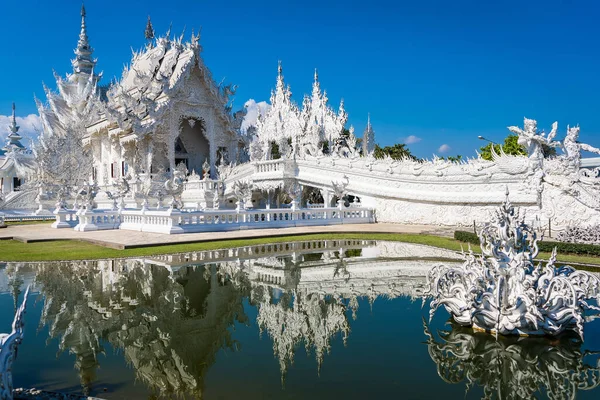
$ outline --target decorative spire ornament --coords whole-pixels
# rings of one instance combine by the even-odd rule
[[[25,150],[25,148],[20,141],[22,138],[18,132],[20,128],[17,124],[16,119],[16,109],[14,101],[12,107],[12,114],[9,127],[8,128],[10,133],[8,134],[7,139],[6,145],[1,149],[0,154],[4,152],[15,151],[17,152]]]
[[[363,134],[363,140],[362,144],[363,148],[363,156],[367,156],[373,153],[375,148],[374,130],[373,130],[370,119],[370,112],[368,115],[367,125]]]
[[[17,133],[20,127],[17,125],[16,120],[16,109],[14,101],[12,104],[12,111],[11,124],[9,125],[9,129],[11,133],[10,135],[9,133],[9,137],[13,137],[18,136],[20,140],[21,136]]]
[[[145,37],[148,42],[148,47],[152,47],[153,40],[155,37],[155,33],[151,20],[150,16],[148,16],[147,23],[145,30]]]
[[[74,51],[76,58],[72,62],[73,69],[75,74],[82,73],[92,75],[96,62],[92,57],[93,49],[90,45],[87,33],[86,20],[86,11],[84,6],[82,3],[81,14],[81,28],[77,45],[77,47]]]

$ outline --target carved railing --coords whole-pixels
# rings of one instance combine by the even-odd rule
[[[218,188],[224,184],[221,181],[208,179],[206,180],[191,180],[184,182],[184,191],[195,190],[212,191]]]
[[[289,178],[295,178],[297,166],[295,160],[277,159],[275,160],[253,162],[254,169],[254,173],[252,176],[252,180],[267,180]]]
[[[175,209],[139,210],[90,210],[82,209],[76,212],[62,209],[54,212],[57,220],[52,226],[56,228],[74,227],[76,231],[87,231],[113,229],[118,229],[171,234],[193,232],[205,232],[252,229],[324,225],[366,223],[375,222],[374,210],[367,208],[334,208],[300,209],[287,208],[251,210],[218,210],[184,211]]]
[[[34,215],[6,215],[2,216],[3,221],[13,222],[36,221],[48,221],[53,220],[56,218],[54,216],[50,215],[38,215],[32,214]]]
[[[53,228],[58,228],[56,229],[65,228],[73,228],[79,224],[79,217],[77,214],[77,210],[70,210],[63,208],[58,208],[52,213],[55,215],[56,221],[50,226]]]

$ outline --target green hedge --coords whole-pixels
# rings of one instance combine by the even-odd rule
[[[541,252],[551,252],[556,246],[558,254],[572,254],[594,256],[600,256],[600,246],[596,245],[559,242],[546,242],[540,241],[538,243],[538,247]],[[464,231],[454,231],[454,238],[459,241],[479,245],[480,243],[479,238],[475,233]]]

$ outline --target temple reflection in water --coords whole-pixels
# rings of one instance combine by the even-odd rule
[[[235,326],[256,324],[263,339],[268,338],[280,370],[283,384],[298,350],[303,348],[316,360],[314,367],[317,373],[331,352],[333,341],[346,342],[356,321],[360,300],[372,307],[376,298],[421,300],[428,270],[441,260],[445,262],[460,261],[460,257],[454,252],[413,244],[360,240],[316,240],[244,247],[146,258],[21,264],[9,262],[0,273],[0,292],[13,294],[16,303],[21,290],[29,283],[42,304],[39,326],[47,329],[50,341],[57,341],[60,352],[75,355],[75,366],[84,393],[93,392],[100,363],[99,354],[106,354],[106,343],[119,352],[141,382],[155,395],[167,397],[184,396],[199,398],[203,396],[206,373],[213,367],[221,349],[236,352],[243,346],[236,339]],[[495,381],[485,379],[486,369],[472,361],[491,362],[485,354],[490,346],[453,332],[443,338],[459,352],[453,353],[436,343],[426,327],[430,355],[443,379],[453,382],[470,377],[469,385],[480,384],[492,391],[515,382],[503,378],[502,371],[511,371],[510,363],[501,365]],[[544,371],[542,364],[553,371],[572,370],[571,380],[585,377],[581,365],[582,353],[570,342],[563,352],[562,342],[537,361],[537,370]],[[525,361],[514,364],[522,373],[517,384],[527,383],[526,390],[542,384],[562,386],[563,374],[544,375],[549,383],[531,377],[530,354],[516,352]],[[519,347],[517,343],[499,350],[492,358],[513,352]],[[589,386],[597,385],[598,369],[584,372],[597,375]],[[582,386],[581,382],[576,388],[564,389],[567,394]],[[480,376],[469,369],[482,368]],[[482,356],[467,355],[484,351]]]

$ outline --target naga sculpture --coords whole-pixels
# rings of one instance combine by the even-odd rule
[[[16,311],[12,326],[12,332],[9,334],[0,334],[0,399],[13,400],[12,368],[12,364],[17,355],[17,349],[23,338],[24,317],[29,290],[27,286],[22,303]]]
[[[430,319],[440,306],[444,306],[456,322],[464,326],[471,326],[475,329],[501,335],[549,335],[554,336],[566,331],[573,331],[582,338],[585,320],[584,311],[599,312],[600,308],[588,302],[590,298],[598,299],[600,292],[600,280],[596,274],[576,270],[569,266],[556,267],[556,249],[545,266],[542,262],[535,265],[534,260],[538,253],[537,236],[533,228],[524,222],[524,215],[509,202],[507,189],[505,202],[496,212],[493,222],[486,225],[479,234],[482,256],[477,256],[470,250],[462,267],[438,265],[429,272],[428,281],[429,286],[427,294],[433,297],[430,313]]]

